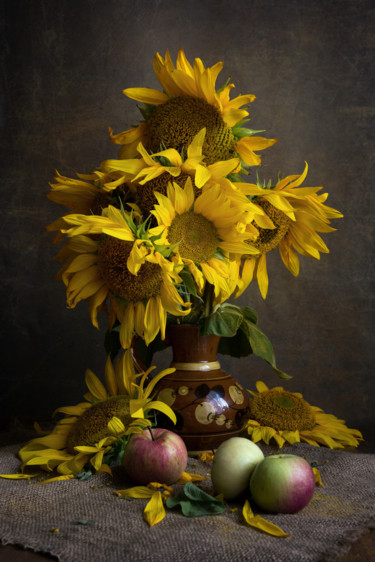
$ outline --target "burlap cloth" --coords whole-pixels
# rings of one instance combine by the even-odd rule
[[[276,538],[249,527],[244,522],[242,515],[242,502],[228,504],[224,514],[191,518],[184,517],[180,513],[168,510],[167,515],[161,523],[150,528],[143,520],[142,513],[147,500],[125,500],[114,495],[114,491],[132,485],[125,477],[122,467],[115,467],[113,480],[108,474],[96,475],[87,480],[69,480],[36,486],[33,481],[0,479],[0,539],[3,544],[16,544],[53,555],[63,562],[107,561],[116,562],[144,562],[161,560],[167,562],[219,561],[223,562],[250,561],[254,562],[311,561],[333,560],[350,548],[350,544],[366,531],[375,517],[375,455],[336,451],[300,444],[290,447],[283,447],[283,451],[301,455],[311,462],[315,461],[319,466],[324,487],[317,487],[311,503],[296,515],[262,515],[292,535],[288,538]],[[18,471],[20,463],[16,455],[19,445],[0,448],[0,473],[13,473]],[[211,465],[189,458],[189,471],[207,475],[208,479],[202,486],[208,492],[211,488],[209,474]],[[277,451],[265,446],[265,455]]]

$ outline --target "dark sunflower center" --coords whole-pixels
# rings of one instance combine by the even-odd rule
[[[180,187],[184,188],[187,178],[191,177],[192,183],[196,197],[201,194],[201,190],[194,185],[194,178],[183,172],[178,177],[172,177],[169,173],[165,172],[159,176],[142,185],[137,185],[137,203],[141,210],[143,216],[145,219],[149,215],[155,204],[157,204],[157,200],[154,193],[156,191],[166,196],[167,194],[167,186],[169,182],[176,182]]]
[[[256,202],[265,212],[272,221],[275,226],[275,229],[266,229],[260,228],[254,223],[256,227],[259,231],[259,235],[256,240],[251,242],[261,253],[266,253],[276,247],[287,233],[290,227],[291,219],[284,213],[265,200]]]
[[[183,150],[185,155],[189,144],[192,142],[193,138],[202,128],[206,127],[206,136],[203,146],[203,152],[206,164],[211,164],[215,162],[230,159],[235,155],[235,143],[233,134],[230,128],[226,125],[217,109],[202,99],[188,96],[174,97],[164,104],[159,105],[152,114],[148,122],[149,148],[155,153],[163,146],[174,148],[180,151]]]
[[[77,420],[73,426],[67,438],[67,449],[70,453],[74,453],[74,446],[92,446],[102,439],[111,435],[108,429],[108,423],[113,416],[119,417],[126,427],[132,420],[130,413],[129,405],[130,397],[122,395],[112,397],[93,405],[84,412]]]
[[[315,419],[312,409],[306,401],[292,393],[281,390],[270,390],[257,394],[250,402],[250,417],[259,422],[261,426],[271,427],[277,430],[286,430],[290,431],[303,430],[311,430],[315,425]]]
[[[101,245],[98,258],[99,258],[98,264],[101,275],[110,289],[116,296],[120,297],[129,302],[136,302],[149,299],[159,294],[161,283],[163,279],[161,269],[159,265],[146,262],[142,265],[137,275],[133,275],[127,268],[127,260],[129,256],[133,245],[132,242],[123,241],[113,237],[107,236]]]
[[[180,215],[176,215],[169,228],[168,235],[168,240],[171,245],[179,243],[178,250],[181,257],[192,260],[196,263],[206,262],[213,257],[217,249],[219,242],[214,224],[202,215],[192,212],[187,212]]]

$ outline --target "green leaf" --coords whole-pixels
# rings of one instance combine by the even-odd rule
[[[196,297],[198,297],[197,288],[193,277],[190,272],[186,270],[182,270],[179,274],[183,281],[189,293]]]
[[[238,358],[242,357],[246,357],[252,354],[253,352],[247,337],[240,327],[235,336],[231,337],[221,337],[218,348],[218,353],[225,355],[229,355]]]
[[[178,507],[181,509],[183,515],[187,517],[194,517],[217,514],[221,513],[225,510],[225,506],[223,502],[211,496],[189,481],[185,485],[182,491],[175,497],[171,497],[167,499],[166,506],[167,508],[172,509]]]
[[[241,309],[244,319],[249,321],[253,323],[253,324],[257,324],[258,318],[256,311],[249,307],[241,307]]]
[[[221,305],[216,309],[214,313],[207,317],[204,328],[204,335],[208,335],[213,334],[224,337],[232,337],[235,335],[243,320],[243,316],[240,309],[232,305],[226,305],[228,306]]]
[[[271,343],[267,336],[254,324],[251,322],[246,320],[241,327],[244,328],[254,354],[255,354],[268,362],[274,369],[277,375],[281,378],[287,380],[292,378],[291,376],[278,369],[276,366],[274,351]]]

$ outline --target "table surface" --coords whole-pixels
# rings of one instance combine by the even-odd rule
[[[368,562],[375,561],[375,520],[372,527],[352,545],[348,553],[337,558],[337,562],[356,562],[361,561]],[[47,553],[35,552],[16,545],[0,545],[0,562],[38,562],[58,560],[58,558]],[[23,442],[33,437],[32,430],[28,429],[20,424],[5,431],[0,431],[0,447],[11,444]],[[353,449],[353,451],[365,454],[375,454],[375,428],[359,428],[365,439],[357,449]]]

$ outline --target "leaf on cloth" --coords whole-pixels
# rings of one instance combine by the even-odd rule
[[[166,514],[165,509],[163,503],[162,495],[160,491],[156,491],[158,492],[153,492],[151,498],[144,509],[143,516],[146,522],[151,526],[157,524],[164,519]]]
[[[191,482],[187,482],[181,492],[175,497],[168,498],[166,504],[167,508],[172,509],[176,507],[180,507],[183,515],[187,517],[195,517],[207,515],[212,515],[222,513],[225,509],[224,503],[211,496],[199,488]]]
[[[127,499],[147,499],[151,498],[154,492],[149,488],[145,486],[138,486],[122,490],[118,490],[113,493],[119,497]]]
[[[0,474],[0,478],[9,479],[27,479],[32,478],[38,476],[38,474],[30,474],[16,473],[14,474]]]
[[[258,515],[254,516],[252,511],[248,500],[246,500],[243,509],[243,515],[245,520],[248,525],[264,532],[271,535],[284,538],[291,536],[290,534],[286,534],[281,528]]]

